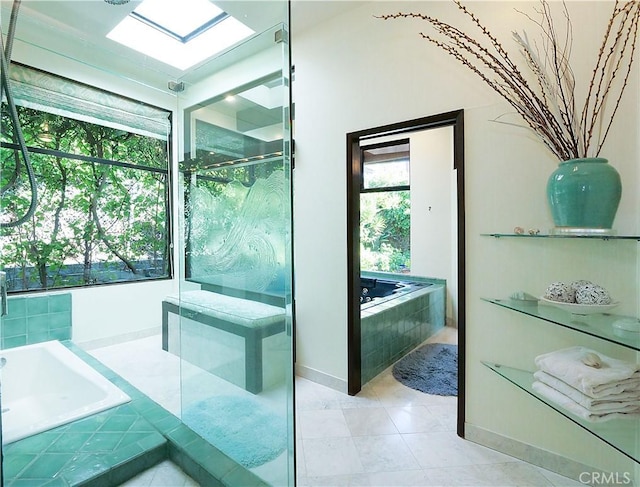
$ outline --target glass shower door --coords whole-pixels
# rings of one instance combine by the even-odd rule
[[[273,485],[294,485],[292,286],[291,222],[291,179],[289,117],[289,53],[286,24],[269,29],[228,55],[236,56],[232,65],[215,73],[205,84],[193,87],[184,79],[186,89],[180,97],[184,108],[184,159],[180,164],[180,200],[181,264],[179,329],[169,334],[170,347],[179,346],[181,361],[181,420],[213,447],[212,458],[220,452],[234,463],[234,479],[240,486],[260,480]]]

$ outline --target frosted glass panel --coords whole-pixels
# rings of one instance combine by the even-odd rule
[[[240,64],[248,68],[245,76],[239,75],[237,66],[231,68],[233,79],[241,79],[237,87],[216,92],[226,81],[223,70],[217,74],[218,81],[198,88],[212,95],[187,106],[184,112],[185,154],[180,166],[180,229],[184,242],[180,250],[184,271],[180,286],[180,321],[176,337],[169,337],[179,348],[182,361],[181,384],[181,419],[191,429],[239,465],[241,485],[294,485],[294,476],[291,227],[291,170],[290,165],[288,49],[280,26],[253,40],[270,52],[268,56],[258,55]],[[281,64],[274,63],[279,52]]]
[[[286,208],[288,197],[284,193],[286,186],[281,157],[265,164],[261,169],[266,175],[247,183],[244,168],[229,173],[232,179],[222,185],[203,178],[191,188],[189,209],[191,216],[189,231],[190,252],[187,259],[191,279],[198,281],[241,289],[284,293],[285,254],[288,222]]]

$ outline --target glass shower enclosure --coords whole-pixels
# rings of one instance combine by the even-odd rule
[[[60,315],[58,299],[63,295],[69,322],[62,336],[48,329],[48,314],[38,322],[37,336],[29,327],[30,316],[13,317],[26,331],[8,336],[0,313],[0,348],[18,348],[32,341],[56,339],[128,393],[132,400],[104,415],[135,411],[138,426],[167,446],[152,460],[135,452],[125,459],[119,442],[107,453],[90,451],[78,434],[65,437],[65,455],[57,471],[46,476],[58,485],[80,485],[66,482],[67,477],[107,485],[118,474],[121,481],[167,457],[204,485],[295,485],[293,398],[293,338],[289,8],[289,1],[219,2],[224,11],[211,24],[233,17],[247,23],[254,32],[245,40],[186,69],[175,69],[104,39],[118,21],[136,19],[135,10],[146,2],[101,0],[22,2],[11,65],[35,70],[36,81],[54,74],[62,78],[62,91],[75,82],[83,94],[97,88],[104,105],[114,97],[133,106],[138,119],[151,124],[146,108],[159,108],[167,128],[154,144],[143,144],[119,127],[127,122],[117,118],[79,133],[102,134],[94,143],[112,152],[87,154],[87,141],[75,143],[67,132],[58,138],[70,146],[63,156],[72,161],[69,177],[85,174],[84,166],[105,163],[115,175],[131,170],[130,179],[103,178],[104,198],[91,206],[93,219],[105,222],[105,212],[125,211],[127,225],[146,231],[140,240],[118,235],[117,243],[127,249],[151,247],[165,241],[166,272],[154,281],[139,272],[141,284],[88,282],[84,289],[72,284],[60,289],[49,286],[16,288],[8,299],[29,301],[27,307],[46,298]],[[27,112],[32,106],[21,100],[19,108],[25,124],[30,154],[63,158],[61,149],[40,136],[67,127],[55,112]],[[12,482],[38,484],[18,441],[0,448],[0,484]],[[7,128],[6,95],[2,107],[1,175],[5,186],[17,146]],[[44,181],[55,165],[38,162],[38,212],[28,217],[30,228],[40,228],[46,204],[59,201],[45,196]],[[42,447],[29,453],[35,460],[45,455],[56,427],[24,440]],[[7,39],[12,0],[0,0],[3,41]],[[26,202],[3,194],[0,221],[11,220],[11,205]],[[135,191],[152,184],[162,187],[158,198],[134,198]],[[57,187],[65,205],[85,197],[79,189],[66,191]],[[0,256],[1,270],[18,265],[4,247]],[[23,99],[31,97],[36,82],[24,83]],[[149,228],[161,215],[165,224],[162,232]],[[119,359],[105,343],[127,350]],[[73,121],[79,115],[66,106],[63,115]],[[143,436],[120,423],[122,434]],[[60,97],[56,87],[42,105]],[[135,173],[142,165],[148,170],[144,180]],[[75,214],[68,218],[70,229],[77,228]],[[121,190],[125,204],[115,200],[115,190]],[[99,418],[90,421],[100,429],[105,421]],[[12,86],[22,77],[14,68]],[[161,159],[162,168],[146,162]],[[51,265],[41,275],[50,279]],[[49,180],[64,180],[55,173]],[[118,227],[101,228],[115,233]]]
[[[293,376],[290,121],[289,45],[286,24],[280,24],[269,29],[237,48],[233,65],[214,69],[210,78],[194,87],[188,77],[180,81],[187,87],[179,97],[184,135],[183,159],[179,165],[179,258],[181,262],[179,321],[168,328],[167,348],[178,352],[181,358],[181,409],[183,422],[213,445],[263,481],[275,485],[293,485]]]

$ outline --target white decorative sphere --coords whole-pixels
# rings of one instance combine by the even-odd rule
[[[562,282],[554,282],[548,286],[545,292],[544,297],[549,300],[567,303],[575,303],[575,290],[566,284]]]
[[[596,284],[588,284],[582,286],[576,290],[576,302],[580,304],[593,305],[605,305],[611,303],[611,298],[607,290]]]
[[[580,288],[586,285],[594,285],[594,283],[590,281],[586,280],[575,280],[577,281],[573,281],[570,285],[570,287],[576,291]]]

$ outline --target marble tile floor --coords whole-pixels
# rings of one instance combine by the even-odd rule
[[[389,368],[365,386],[357,396],[348,396],[300,377],[296,377],[296,404],[297,486],[302,487],[376,486],[381,487],[437,486],[500,487],[577,487],[583,484],[457,437],[456,432],[456,398],[430,395],[405,387],[394,379]],[[123,487],[177,487],[198,485],[170,461],[166,461],[124,483]],[[446,329],[428,341],[457,343],[456,329]],[[167,397],[165,390],[157,395]]]

